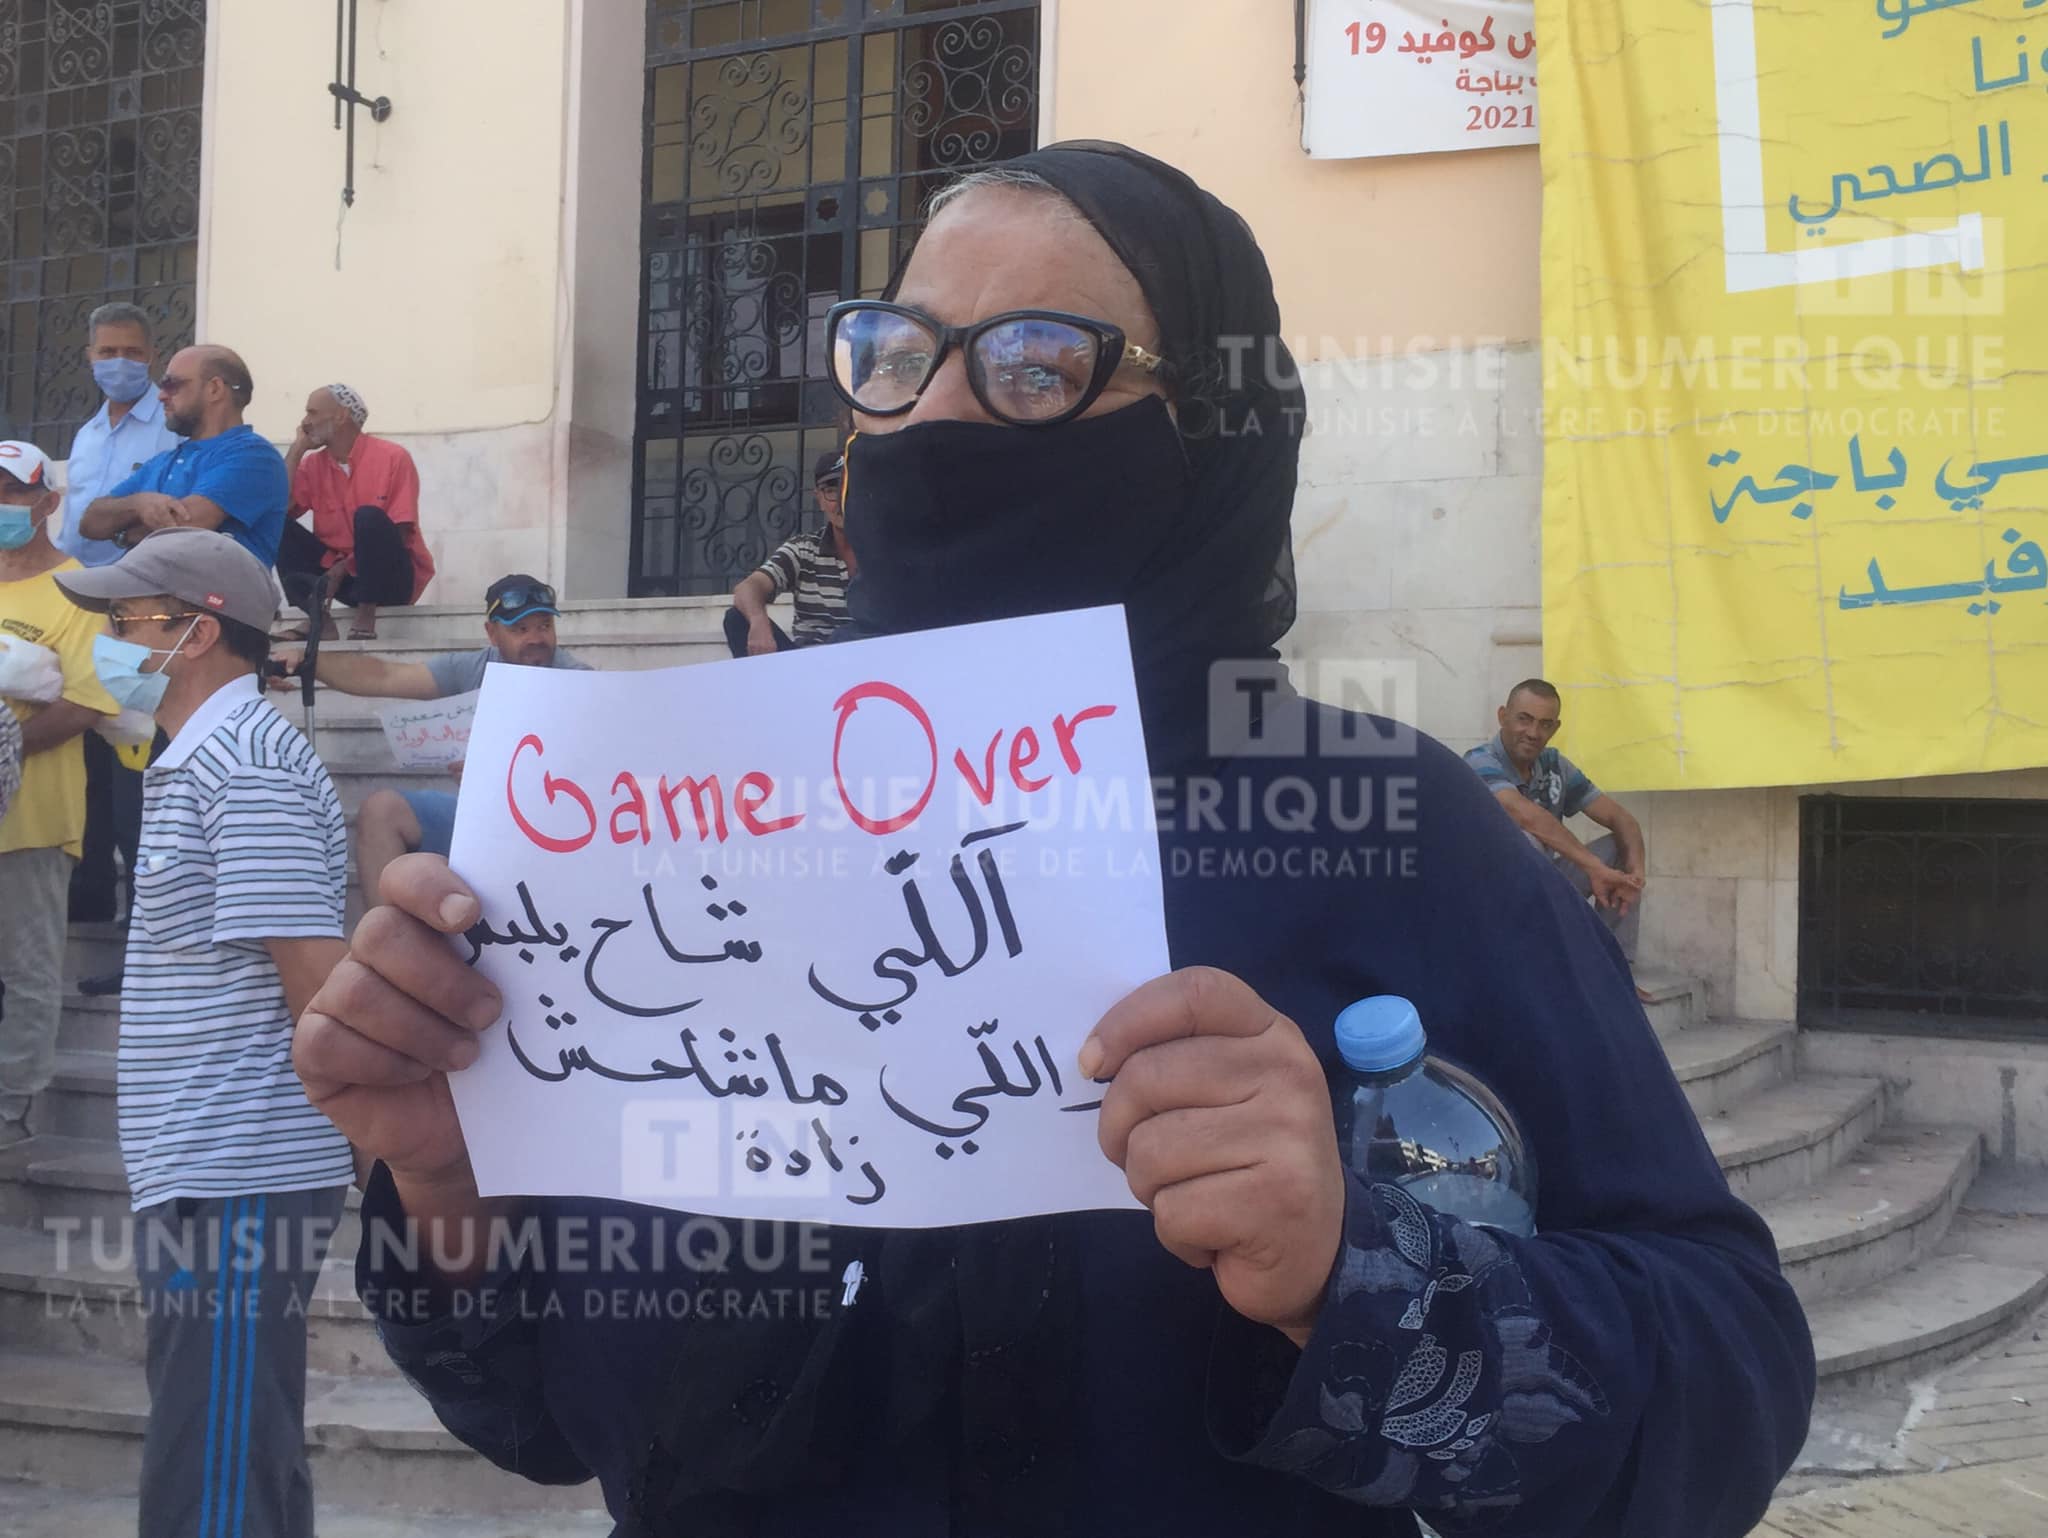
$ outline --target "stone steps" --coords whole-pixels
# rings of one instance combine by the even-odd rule
[[[1637,988],[1651,997],[1644,1004],[1645,1013],[1660,1039],[1666,1039],[1702,1020],[1705,1014],[1706,996],[1704,985],[1698,980],[1677,973],[1648,969],[1637,969],[1635,975]]]
[[[1973,1129],[1899,1126],[1880,1129],[1839,1167],[1811,1185],[1767,1203],[1759,1209],[1776,1238],[1782,1267],[1807,1305],[1862,1289],[1931,1254],[1941,1241],[1979,1168],[1982,1139]]]
[[[317,1530],[321,1538],[606,1538],[614,1528],[609,1518],[596,1512],[554,1512],[538,1517],[528,1515],[486,1516],[439,1514],[431,1511],[377,1512],[331,1504],[337,1492],[316,1489]],[[10,1538],[102,1538],[134,1530],[136,1501],[131,1497],[78,1494],[0,1479],[0,1533]]]
[[[0,1227],[0,1339],[8,1350],[75,1354],[141,1366],[146,1357],[146,1323],[124,1223],[117,1228],[67,1230],[63,1242],[48,1233]],[[336,1375],[398,1376],[354,1290],[353,1257],[360,1233],[352,1217],[338,1234],[307,1310],[309,1370]]]
[[[28,1143],[0,1153],[0,1224],[45,1229],[52,1224],[125,1225],[130,1212],[130,1200],[119,1148],[113,1139],[41,1135]],[[352,1254],[360,1194],[351,1189],[335,1240],[337,1253]]]
[[[77,977],[93,975],[93,969],[72,967],[61,1017],[58,1041],[59,1051],[113,1052],[119,1044],[119,995],[89,997],[76,992]],[[110,971],[122,963],[117,954],[105,969]]]
[[[669,638],[615,632],[590,634],[562,640],[561,645],[596,670],[633,671],[732,659],[722,635]],[[374,656],[389,662],[421,662],[452,651],[475,651],[486,643],[480,632],[443,644],[430,639],[387,640],[381,637],[374,643],[328,644],[322,647],[322,657],[347,653]],[[271,692],[280,709],[301,698],[297,689]],[[316,698],[316,710],[334,699],[359,698],[324,688]],[[361,715],[360,710],[349,710],[348,715]]]
[[[57,1054],[56,1077],[35,1105],[32,1123],[39,1133],[112,1142],[118,1135],[115,1096],[116,1079],[115,1054],[109,1051],[61,1051]]]
[[[724,595],[667,599],[576,599],[558,616],[556,628],[560,643],[574,649],[593,636],[618,635],[657,641],[716,640],[723,644],[723,616],[731,601]],[[481,595],[476,604],[435,604],[387,608],[379,611],[377,640],[365,642],[332,641],[323,645],[334,650],[381,652],[400,647],[428,648],[441,651],[473,649],[485,643]],[[295,610],[277,627],[281,630],[304,620]],[[346,610],[336,611],[343,631],[347,631]]]
[[[1884,1117],[1883,1084],[1875,1079],[1799,1079],[1766,1090],[1725,1112],[1702,1120],[1707,1139],[1737,1196],[1757,1205],[1812,1184],[1842,1163],[1878,1128]]]
[[[306,1441],[315,1486],[379,1508],[491,1514],[597,1510],[602,1503],[594,1483],[570,1488],[538,1486],[494,1468],[441,1427],[423,1398],[404,1380],[380,1375],[307,1374]],[[135,1364],[111,1357],[17,1349],[0,1347],[0,1437],[8,1473],[54,1487],[98,1494],[135,1491],[148,1406],[145,1382]]]
[[[66,974],[72,978],[107,971],[120,965],[125,951],[127,931],[125,924],[107,923],[73,923],[69,928],[66,946]],[[67,1007],[79,1001],[75,994],[67,996]]]
[[[1807,1310],[1822,1378],[1848,1382],[1918,1375],[1933,1367],[1965,1356],[2021,1321],[2048,1293],[2048,1276],[2035,1269],[1987,1263],[1967,1256],[1941,1256],[1917,1263],[1867,1287],[1811,1305]]]
[[[1796,1028],[1788,1024],[1728,1022],[1693,1025],[1663,1039],[1666,1054],[1696,1116],[1711,1117],[1791,1077],[1796,1065]]]

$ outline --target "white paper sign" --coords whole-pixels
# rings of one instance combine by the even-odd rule
[[[477,707],[478,693],[472,692],[432,701],[396,703],[380,707],[378,715],[395,761],[400,769],[442,768],[465,761]]]
[[[1362,158],[1535,143],[1539,137],[1533,0],[1309,0],[1304,148],[1315,158]]]
[[[654,672],[491,669],[469,744],[452,864],[484,899],[485,918],[462,948],[503,991],[508,1007],[478,1062],[451,1083],[482,1192],[620,1198],[710,1215],[895,1227],[947,1225],[1136,1203],[1095,1142],[1101,1088],[1078,1074],[1077,1050],[1106,1007],[1168,966],[1150,787],[1122,610],[1106,608]]]

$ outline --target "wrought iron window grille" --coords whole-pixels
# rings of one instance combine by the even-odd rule
[[[641,595],[723,593],[786,539],[819,521],[810,501],[810,461],[842,438],[846,423],[822,358],[824,314],[837,299],[879,292],[916,233],[927,197],[958,172],[1027,151],[1037,140],[1038,0],[650,0],[644,130],[641,319],[630,590]]]

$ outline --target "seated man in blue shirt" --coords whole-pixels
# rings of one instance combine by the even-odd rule
[[[266,565],[274,567],[289,500],[289,479],[281,454],[242,420],[253,393],[252,375],[238,355],[225,347],[202,345],[184,349],[172,358],[157,388],[167,426],[189,440],[155,457],[86,509],[78,522],[81,536],[131,546],[159,528],[180,527],[215,529],[235,539]]]
[[[1635,960],[1641,901],[1647,877],[1646,843],[1639,823],[1618,801],[1602,792],[1576,765],[1549,744],[1561,725],[1561,698],[1555,687],[1540,678],[1519,682],[1497,714],[1499,730],[1492,740],[1464,756],[1512,819],[1575,887],[1590,897],[1631,963]],[[1566,818],[1582,813],[1611,832],[1588,845],[1566,826]]]

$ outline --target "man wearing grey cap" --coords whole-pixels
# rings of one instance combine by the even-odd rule
[[[310,1536],[314,1505],[303,1443],[307,1306],[353,1170],[350,1146],[306,1100],[289,1061],[294,1020],[343,954],[347,829],[331,780],[302,734],[276,711],[258,686],[278,597],[268,568],[234,540],[212,531],[176,527],[146,536],[114,564],[57,575],[73,603],[108,616],[97,658],[101,680],[122,705],[151,712],[170,742],[146,772],[142,838],[122,1000],[118,1073],[119,1135],[134,1214],[134,1251],[145,1317],[151,1414],[142,1456],[141,1537],[196,1532],[202,1513],[232,1499],[249,1532]]]

